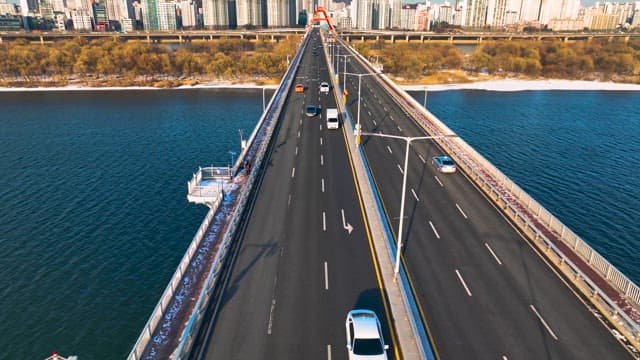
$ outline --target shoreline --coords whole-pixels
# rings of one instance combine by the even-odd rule
[[[549,79],[543,80],[498,79],[464,83],[416,85],[397,85],[405,91],[425,91],[477,90],[503,92],[536,91],[546,90],[565,91],[640,91],[640,84],[634,84],[607,82],[576,80]],[[33,92],[56,91],[107,91],[130,90],[173,90],[206,89],[234,89],[238,90],[253,89],[276,89],[278,85],[258,85],[251,82],[243,83],[221,82],[209,82],[192,86],[187,85],[170,88],[162,88],[143,86],[119,87],[95,87],[72,85],[61,87],[36,87],[32,88],[16,87],[0,87],[0,92]]]

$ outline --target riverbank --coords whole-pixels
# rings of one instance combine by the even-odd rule
[[[640,91],[640,84],[633,84],[595,81],[548,79],[544,80],[501,79],[493,79],[472,82],[440,84],[424,84],[400,85],[401,88],[407,91],[433,91],[466,90],[506,91],[564,90],[571,91]],[[217,81],[191,85],[186,85],[170,88],[146,87],[142,86],[122,87],[94,87],[75,85],[56,87],[35,87],[31,88],[21,87],[8,87],[0,88],[0,92],[58,91],[101,91],[134,90],[191,89],[232,89],[236,90],[257,89],[276,89],[278,85],[263,85],[250,82],[240,83],[225,81]]]

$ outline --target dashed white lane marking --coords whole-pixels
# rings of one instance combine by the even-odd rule
[[[434,176],[434,177],[441,187],[443,187],[443,184],[437,176]]]
[[[320,125],[320,129],[322,132],[322,125]]]
[[[397,129],[401,132],[402,132],[402,128],[401,130],[400,126],[397,126]]]
[[[423,157],[422,155],[418,155],[420,159],[423,163],[426,163],[426,161]]]
[[[323,143],[323,139],[324,138],[320,137],[320,144],[322,147]]]
[[[320,156],[320,161],[322,167],[324,164],[323,157],[322,153]]]
[[[404,173],[404,172],[402,168],[398,163],[397,166],[399,170],[403,175]]]
[[[418,197],[417,196],[416,191],[415,193],[414,189],[411,189],[411,191],[413,195],[416,200],[416,201],[420,201]]]
[[[302,125],[302,119],[300,119],[299,124]]]
[[[298,146],[296,146],[295,153],[296,156],[298,153]]]
[[[326,231],[326,214],[323,210],[323,216],[322,214],[323,220],[323,231]]]
[[[377,126],[377,125],[376,121],[372,119],[373,124]]]
[[[329,288],[328,271],[328,265],[326,261],[324,263],[324,270],[325,286],[325,290],[328,290]]]
[[[459,279],[459,280],[462,284],[468,295],[468,296],[472,296],[472,294],[464,280],[461,275],[459,271],[459,270],[456,269],[455,271]]]
[[[327,360],[331,360],[331,346],[329,343],[327,346]]]
[[[300,138],[300,131],[297,132],[297,137]]]
[[[292,178],[296,177],[295,176],[295,166],[292,170],[291,177]]]
[[[437,239],[440,239],[440,237],[435,227],[431,221],[429,221],[429,223]]]
[[[324,194],[325,190],[324,178],[321,179],[322,192],[323,192]]]
[[[533,305],[530,305],[531,310],[533,311],[540,321],[545,327],[552,337],[556,340],[558,340],[558,338],[554,332],[552,330]]]
[[[492,255],[496,261],[499,265],[502,265],[502,262],[500,260],[489,245],[486,242],[485,245],[488,250]]]
[[[390,147],[387,145],[387,148],[390,154],[392,154],[393,153]]]
[[[392,117],[391,115],[389,116],[392,121],[394,121],[393,115]],[[385,110],[386,110],[386,109],[385,108]]]
[[[369,116],[372,116],[371,112],[369,111],[367,111]]]
[[[502,360],[508,360],[507,356],[503,355],[502,358]]]
[[[274,297],[272,300],[270,311],[268,327],[267,334],[270,335],[271,335],[272,331],[273,319],[274,312],[276,304],[276,300]]]
[[[290,206],[291,202],[291,194],[289,194],[288,199],[288,208]]]
[[[466,219],[468,219],[467,215],[465,213],[460,206],[456,203],[456,206],[459,211],[463,216]]]
[[[386,107],[383,106],[384,111],[387,112],[388,111]]]

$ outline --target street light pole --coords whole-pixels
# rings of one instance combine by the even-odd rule
[[[402,249],[404,213],[408,167],[409,150],[411,142],[417,140],[422,140],[443,138],[450,137],[457,137],[456,134],[419,137],[410,137],[391,135],[380,133],[365,133],[360,134],[364,136],[374,136],[391,138],[404,140],[406,144],[405,156],[403,172],[403,182],[402,189],[400,215],[398,235],[396,250],[396,256],[394,270],[394,281],[399,273],[401,249]]]
[[[345,71],[345,81],[344,86],[346,90],[346,75],[358,76],[359,79],[358,84],[358,98],[357,123],[355,127],[356,139],[356,145],[360,144],[361,127],[360,120],[360,111],[361,105],[360,107],[361,99],[361,80],[362,76],[371,76],[378,75],[375,73],[360,73],[362,74],[346,73]]]

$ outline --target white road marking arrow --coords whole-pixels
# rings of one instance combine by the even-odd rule
[[[346,222],[345,218],[344,209],[341,209],[342,216],[343,228],[348,231],[349,236],[353,230],[353,226],[347,222]]]

